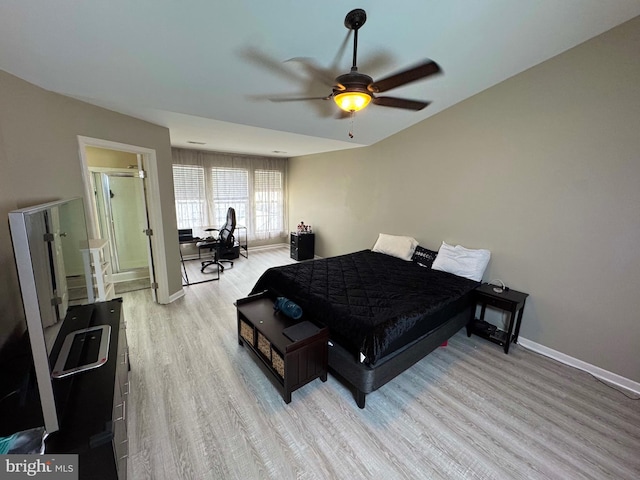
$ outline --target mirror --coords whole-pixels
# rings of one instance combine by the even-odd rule
[[[83,200],[78,198],[39,205],[10,212],[9,217],[11,233],[27,327],[46,430],[51,433],[58,429],[57,411],[51,375],[50,355],[69,305],[86,303],[87,296],[82,249],[87,247],[88,239]]]
[[[64,319],[69,303],[84,303],[87,297],[81,248],[86,248],[88,238],[84,214],[83,202],[81,197],[67,201],[59,202],[22,210],[27,239],[27,246],[31,260],[33,279],[48,351],[50,352],[56,337],[60,321]]]

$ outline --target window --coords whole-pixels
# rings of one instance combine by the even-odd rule
[[[254,174],[255,228],[256,233],[266,233],[274,231],[284,231],[283,224],[283,195],[282,174],[278,171],[256,170]]]
[[[242,225],[247,225],[247,214],[249,202],[249,192],[248,171],[245,169],[233,168],[211,168],[211,192],[215,208],[214,213],[214,225],[222,225],[226,220],[227,209],[232,206],[236,212],[236,223]]]
[[[288,160],[283,158],[245,156],[172,148],[174,185],[178,228],[194,228],[194,235],[203,235],[202,228],[210,226],[215,227],[221,226],[225,221],[228,208],[233,207],[236,212],[237,224],[245,226],[248,241],[286,238],[288,226],[287,221],[287,206],[286,177]]]
[[[182,165],[173,165],[174,192],[175,197],[178,228],[192,228],[201,226],[206,224],[206,203],[204,181],[204,168],[196,166]]]

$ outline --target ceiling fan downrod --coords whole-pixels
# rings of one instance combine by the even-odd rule
[[[359,28],[363,26],[366,21],[366,12],[362,9],[354,9],[347,14],[345,18],[344,24],[346,28],[354,31],[353,61],[351,71],[357,71],[357,54],[358,32]]]

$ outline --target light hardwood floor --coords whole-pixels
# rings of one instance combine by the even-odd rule
[[[285,248],[251,252],[248,259],[240,258],[232,269],[225,270],[220,281],[185,287],[186,295],[171,305],[152,304],[148,290],[123,294],[131,361],[129,412],[129,478],[134,479],[454,479],[640,479],[640,403],[580,371],[528,351],[515,344],[506,356],[500,347],[459,331],[446,347],[440,348],[385,386],[368,396],[366,410],[358,409],[350,392],[330,375],[326,383],[316,380],[294,393],[288,406],[237,341],[234,300],[247,295],[259,275],[268,267],[292,262]]]

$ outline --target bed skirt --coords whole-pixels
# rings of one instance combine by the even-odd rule
[[[352,353],[335,343],[329,346],[328,361],[330,373],[350,387],[358,406],[364,409],[366,395],[379,388],[422,359],[454,335],[470,321],[475,309],[470,305],[428,334],[421,337],[413,342],[381,359],[373,366],[358,362],[354,358]]]

